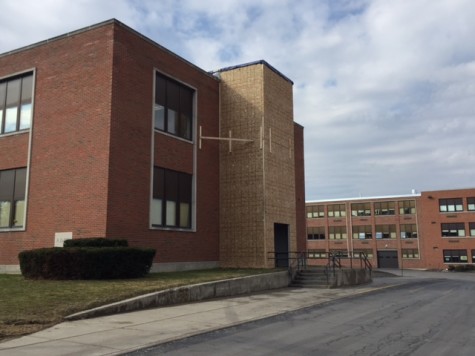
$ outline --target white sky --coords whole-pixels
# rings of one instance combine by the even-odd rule
[[[112,18],[117,19],[204,69],[209,70],[264,59],[294,81],[294,119],[305,127],[306,189],[307,200],[401,194],[409,194],[411,189],[428,190],[475,187],[475,1],[470,0],[213,0],[0,0],[0,53],[5,52]]]

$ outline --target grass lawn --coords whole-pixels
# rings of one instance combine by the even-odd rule
[[[203,282],[272,272],[272,270],[256,269],[213,269],[207,270],[161,273],[150,274],[140,279],[93,281],[78,281],[28,280],[19,275],[10,275],[0,274],[0,341],[11,337],[15,337],[38,331],[62,321],[64,316],[77,312],[131,297],[152,292],[174,287]]]

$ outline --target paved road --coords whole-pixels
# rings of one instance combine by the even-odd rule
[[[410,283],[373,293],[333,302],[235,327],[201,335],[129,354],[134,356],[163,354],[180,355],[184,354],[201,355],[331,355],[402,355],[421,356],[452,355],[462,356],[475,354],[475,274],[452,279],[433,278],[415,279]]]

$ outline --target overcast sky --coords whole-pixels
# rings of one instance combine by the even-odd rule
[[[192,0],[186,1],[150,0],[0,0],[0,53],[5,52],[109,19],[115,18],[202,68],[208,70],[264,59],[294,81],[294,119],[305,127],[306,200],[386,195],[409,194],[413,188],[419,191],[475,187],[475,0],[465,0]]]

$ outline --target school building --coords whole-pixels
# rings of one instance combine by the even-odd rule
[[[451,190],[428,191],[406,195],[318,201],[310,201],[306,202],[307,226],[307,246],[308,264],[313,265],[327,264],[329,252],[359,258],[363,252],[375,268],[401,268],[446,269],[449,265],[466,264],[475,264],[475,189]]]
[[[17,253],[28,249],[61,246],[66,239],[97,237],[128,239],[129,245],[155,248],[157,252],[152,271],[164,271],[218,267],[274,267],[275,261],[269,258],[269,253],[305,250],[306,243],[303,144],[303,127],[293,121],[292,81],[263,60],[209,72],[203,70],[118,21],[114,19],[0,55],[0,272],[19,272]]]

